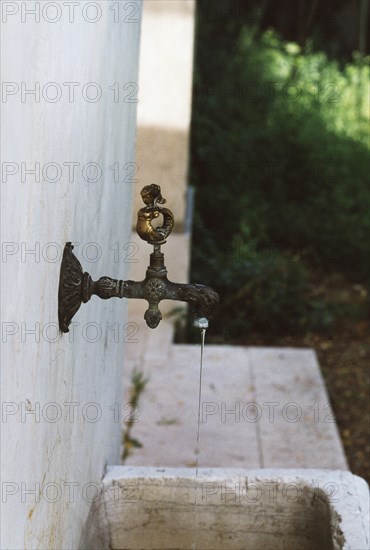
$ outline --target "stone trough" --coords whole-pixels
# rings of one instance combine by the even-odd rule
[[[144,550],[164,549],[173,550],[192,549],[205,550],[307,550],[367,550],[369,546],[368,520],[369,516],[369,491],[365,481],[349,472],[330,470],[296,470],[199,468],[197,479],[193,468],[165,468],[114,466],[109,468],[103,482],[103,493],[92,507],[80,549]]]

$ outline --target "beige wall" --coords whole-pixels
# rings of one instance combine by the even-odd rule
[[[168,207],[173,210],[176,222],[175,230],[183,231],[186,205],[189,133],[191,114],[191,101],[193,66],[194,16],[195,0],[145,0],[144,4],[139,72],[139,94],[138,117],[137,154],[138,171],[134,202],[133,227],[136,223],[136,211],[143,206],[139,192],[143,186],[153,182],[160,185]]]

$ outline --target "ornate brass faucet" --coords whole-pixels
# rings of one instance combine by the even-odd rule
[[[188,302],[195,316],[194,325],[205,329],[208,325],[208,319],[214,306],[219,300],[218,294],[209,287],[199,284],[180,284],[169,281],[167,277],[167,270],[164,264],[164,255],[161,251],[161,245],[165,244],[167,238],[171,232],[174,225],[174,216],[170,210],[161,206],[167,201],[162,197],[160,186],[152,184],[144,187],[140,193],[146,206],[139,210],[138,215],[136,229],[139,236],[153,246],[153,251],[150,255],[150,264],[147,269],[145,279],[139,282],[118,280],[103,276],[97,281],[93,281],[90,275],[83,271],[81,264],[73,253],[73,246],[71,242],[66,243],[64,250],[60,274],[58,304],[59,327],[64,332],[68,332],[71,320],[82,304],[89,301],[92,295],[96,295],[103,299],[108,299],[113,297],[143,299],[148,300],[149,306],[145,313],[144,317],[148,326],[153,329],[157,327],[162,317],[158,306],[160,301],[165,299]],[[163,223],[161,227],[154,228],[151,221],[163,215]]]

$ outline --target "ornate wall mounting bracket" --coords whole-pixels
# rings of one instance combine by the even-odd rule
[[[174,219],[172,212],[168,209],[160,206],[166,202],[158,185],[152,184],[142,188],[141,195],[146,206],[139,210],[136,229],[139,236],[153,246],[153,251],[150,255],[150,262],[144,281],[122,281],[103,276],[97,281],[93,281],[90,275],[84,271],[79,261],[73,253],[73,246],[71,242],[66,243],[63,255],[60,274],[58,301],[58,309],[59,325],[62,332],[68,332],[70,323],[82,304],[88,302],[92,296],[96,295],[102,299],[116,298],[127,298],[144,299],[148,301],[149,306],[144,315],[147,325],[151,328],[156,328],[162,318],[158,305],[161,300],[166,299],[188,302],[196,318],[195,325],[206,327],[213,308],[219,302],[219,296],[215,291],[205,285],[195,284],[180,284],[171,282],[167,278],[167,272],[164,262],[164,256],[160,249],[173,229]],[[161,227],[154,228],[151,221],[163,215],[163,223]]]

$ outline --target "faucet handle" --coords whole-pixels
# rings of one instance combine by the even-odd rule
[[[172,211],[159,205],[166,203],[166,200],[161,196],[161,187],[155,184],[151,184],[144,187],[141,191],[141,196],[146,206],[138,210],[136,230],[141,239],[145,240],[150,244],[164,244],[172,230],[174,225],[174,217]],[[152,225],[152,220],[159,217],[159,215],[163,215],[163,222],[162,226],[154,228]]]

